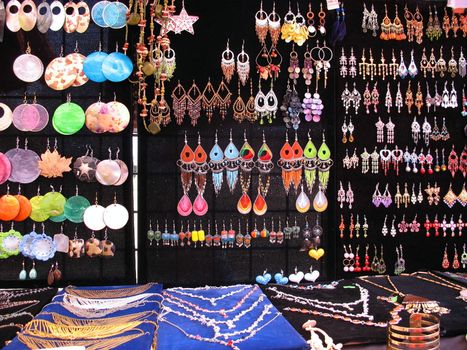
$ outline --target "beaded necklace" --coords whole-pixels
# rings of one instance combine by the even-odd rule
[[[245,296],[230,309],[224,309],[216,310],[204,308],[195,304],[178,297],[166,291],[163,292],[163,294],[166,298],[169,297],[174,300],[176,300],[181,303],[185,304],[194,309],[207,313],[218,313],[227,318],[227,314],[237,310],[237,309],[241,307],[244,303],[255,291],[259,289],[259,287],[255,285]]]
[[[338,303],[323,301],[316,299],[311,299],[303,297],[297,296],[284,292],[278,290],[277,287],[271,287],[267,290],[277,293],[271,298],[281,299],[298,303],[304,305],[308,305],[320,309],[342,314],[348,316],[366,318],[373,321],[373,316],[369,315],[369,308],[368,304],[369,300],[369,295],[368,290],[362,287],[358,284],[354,284],[359,290],[360,294],[360,298],[352,302],[344,303]],[[360,305],[358,304],[362,304],[363,312],[355,314],[348,311],[354,311],[354,309],[352,306]],[[343,308],[347,310],[340,310],[336,307]]]
[[[225,320],[217,320],[213,318],[208,317],[194,310],[189,307],[168,298],[164,299],[164,304],[167,302],[175,305],[191,313],[193,316],[175,310],[168,306],[164,305],[164,311],[171,312],[179,316],[187,318],[193,321],[198,321],[214,327],[216,333],[220,332],[220,327],[216,326],[220,324],[224,324],[230,329],[235,328],[235,323],[239,321],[242,317],[246,315],[252,311],[265,299],[265,295],[263,294],[254,302],[253,302],[249,308],[243,310],[231,319]]]
[[[241,287],[223,295],[219,297],[214,297],[210,298],[205,296],[191,293],[184,291],[180,288],[174,288],[168,289],[168,291],[193,298],[202,300],[210,302],[212,306],[217,306],[217,301],[219,301],[232,296],[252,287],[251,285],[234,285],[234,286],[215,288],[218,289],[227,289]],[[195,291],[208,290],[212,289],[212,287],[202,287],[198,288],[189,289]]]

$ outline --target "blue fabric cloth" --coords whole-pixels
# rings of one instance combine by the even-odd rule
[[[228,336],[226,340],[221,335],[216,338],[225,341],[233,341],[231,347],[243,350],[300,350],[309,348],[306,342],[275,308],[257,286],[239,285],[228,287],[209,287],[189,289],[177,288],[164,290],[164,301],[159,323],[158,350],[194,350],[198,349],[207,350],[228,349],[229,345],[210,342],[189,338],[184,332],[195,336],[198,335],[204,338],[213,338],[215,334],[213,328],[208,325],[209,320],[205,320],[204,325],[198,320],[192,320],[176,313],[181,313],[199,318],[203,315],[216,321],[223,321],[232,320],[234,324],[231,329],[226,323],[219,324],[219,333],[223,334],[241,331],[248,328],[257,321],[266,307],[270,307],[269,312],[254,328],[259,330],[253,337],[241,342],[235,342],[251,333],[247,332],[238,335]],[[207,300],[198,297],[211,298],[219,298],[216,300]],[[225,310],[224,315],[220,310]],[[189,293],[195,296],[185,295]],[[235,307],[235,310],[228,310]]]
[[[115,348],[119,350],[132,350],[139,349],[143,350],[151,348],[154,338],[155,328],[154,324],[148,323],[144,323],[137,327],[146,333],[144,335]],[[36,319],[44,319],[52,321],[51,315],[48,315],[44,313],[54,312],[63,315],[77,318],[77,316],[70,312],[58,303],[63,300],[65,292],[63,289],[54,298],[51,303],[45,306],[41,313],[36,316]],[[137,307],[116,312],[106,316],[109,317],[121,316],[146,311],[154,311],[156,312],[147,319],[156,322],[160,308],[160,303],[154,302],[150,302]],[[153,284],[145,293],[156,293],[147,299],[149,301],[162,301],[162,295],[161,297],[162,288],[162,284]],[[8,350],[25,350],[29,348],[19,341],[17,337],[8,345],[3,349]],[[135,286],[106,286],[104,287],[73,287],[77,289],[82,289],[105,290],[131,287]]]

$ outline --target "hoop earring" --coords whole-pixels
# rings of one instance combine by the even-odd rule
[[[235,71],[235,58],[234,53],[230,50],[229,45],[229,40],[228,38],[226,48],[222,53],[221,66],[224,77],[228,84],[229,83],[230,83]]]

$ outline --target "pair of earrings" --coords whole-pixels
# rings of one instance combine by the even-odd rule
[[[355,237],[358,238],[360,237],[360,231],[363,230],[363,237],[367,239],[369,227],[366,215],[363,216],[363,225],[360,224],[360,218],[358,213],[356,216],[356,222],[354,222],[354,216],[351,212],[350,216],[348,228],[349,232],[349,237],[351,240],[354,236],[354,231],[355,233]],[[344,232],[346,228],[347,228],[344,219],[344,217],[341,213],[341,221],[339,225],[340,237],[342,240],[344,237]]]
[[[372,32],[373,37],[377,37],[377,32],[379,29],[378,16],[374,8],[374,4],[371,5],[371,11],[368,10],[365,3],[363,5],[363,12],[362,25],[361,25],[363,33]]]
[[[356,66],[357,64],[357,60],[354,54],[354,50],[352,46],[350,49],[350,55],[347,59],[347,57],[345,53],[344,47],[342,47],[341,55],[339,60],[340,68],[339,73],[340,71],[340,76],[344,78],[348,76],[352,78],[355,78],[357,74],[357,70]]]
[[[35,268],[35,262],[33,259],[32,266],[32,267],[28,274],[26,270],[25,269],[25,262],[23,259],[22,264],[22,269],[19,274],[18,278],[20,279],[18,280],[26,280],[28,277],[33,280],[37,278],[37,271]]]
[[[363,103],[366,109],[366,113],[369,114],[370,112],[370,107],[373,106],[373,110],[375,114],[376,113],[378,112],[377,106],[379,105],[379,93],[377,89],[377,82],[375,82],[375,83],[372,90],[370,91],[369,87],[369,83],[367,81],[366,87],[363,94]]]
[[[233,104],[232,111],[233,109],[233,119],[240,123],[247,119],[250,122],[254,122],[257,120],[257,116],[255,106],[255,96],[253,96],[253,84],[251,79],[250,82],[250,97],[246,102],[246,104],[241,95],[240,84],[240,80],[238,83],[238,95],[236,99]]]
[[[381,204],[386,208],[387,208],[393,203],[391,195],[389,191],[389,184],[386,184],[385,190],[383,194],[382,195],[379,189],[379,181],[376,185],[376,186],[375,190],[372,196],[372,203],[373,203],[375,207],[379,207]]]
[[[429,16],[426,31],[426,35],[430,41],[437,40],[441,37],[442,33],[442,30],[439,19],[436,6],[432,6],[434,7],[434,17],[432,10],[431,5],[429,5]]]
[[[344,120],[342,125],[341,128],[343,136],[342,137],[342,143],[346,144],[348,140],[349,143],[352,143],[354,140],[354,136],[353,134],[355,130],[355,127],[353,123],[352,124],[352,119],[350,115],[348,124],[346,121],[346,117],[344,117]],[[349,133],[349,136],[347,136],[347,133]]]
[[[447,242],[444,251],[442,262],[441,266],[445,269],[449,269],[451,267],[454,269],[459,269],[460,266],[458,253],[456,244],[454,242],[454,253],[452,263],[449,261],[448,250],[448,244]],[[465,244],[464,246],[464,251],[462,255],[463,265],[466,260],[467,257],[465,253]]]
[[[58,266],[58,262],[55,262],[55,264],[52,263],[47,278],[47,282],[49,286],[55,284],[53,283],[59,282],[62,278],[62,273]]]
[[[391,144],[395,143],[395,134],[394,136],[395,125],[392,121],[390,116],[387,123],[383,122],[379,116],[378,118],[378,122],[375,123],[377,138],[377,143],[385,143],[384,130],[386,127],[386,143]]]
[[[340,187],[337,193],[337,200],[341,209],[343,208],[345,204],[348,204],[348,208],[352,210],[352,205],[354,201],[354,193],[352,189],[350,181],[348,183],[348,187],[345,191],[341,180],[340,182]]]
[[[359,163],[359,157],[357,156],[357,152],[355,147],[352,156],[349,157],[348,149],[346,149],[346,154],[344,158],[342,159],[343,167],[344,168],[349,170],[351,169],[355,169],[358,167]]]
[[[381,243],[381,256],[382,257],[378,258],[378,253],[376,245],[374,245],[374,256],[372,260],[371,267],[371,271],[376,272],[380,274],[384,274],[386,271],[386,264],[384,259],[384,255],[383,246]]]
[[[221,59],[221,67],[223,75],[227,84],[231,81],[236,71],[238,75],[239,81],[244,87],[249,79],[250,69],[250,62],[249,55],[245,52],[244,47],[244,40],[242,46],[242,50],[237,56],[235,61],[235,56],[233,52],[229,47],[229,41],[228,39],[226,49],[222,52]]]
[[[354,81],[352,93],[348,88],[348,83],[346,82],[344,91],[342,92],[341,96],[341,100],[345,109],[346,114],[348,114],[351,107],[353,107],[355,111],[355,115],[356,113],[357,115],[360,104],[362,97],[360,93],[356,88],[356,84]]]
[[[464,182],[463,187],[459,195],[456,195],[452,189],[452,183],[451,183],[448,191],[443,198],[444,203],[450,208],[451,208],[457,203],[461,204],[464,208],[465,207],[467,206],[467,190]]]
[[[272,11],[269,15],[263,10],[262,1],[260,2],[260,8],[255,15],[255,31],[260,43],[264,46],[266,42],[267,35],[270,34],[272,45],[276,47],[280,36],[281,28],[280,22],[281,20],[280,16],[275,12],[275,4],[273,1],[273,7]]]
[[[409,232],[416,233],[420,231],[420,224],[417,220],[417,213],[415,216],[412,222],[406,222],[405,219],[405,214],[404,214],[401,221],[399,222],[397,226],[399,231],[399,233],[404,233]],[[392,227],[391,229],[391,236],[392,234]]]
[[[380,39],[385,40],[398,40],[396,41],[406,40],[406,35],[404,31],[404,27],[398,15],[398,7],[396,3],[395,8],[395,17],[393,21],[389,20],[387,6],[385,3],[385,16],[381,24],[381,30]]]

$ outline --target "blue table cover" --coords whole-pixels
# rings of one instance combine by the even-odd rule
[[[135,349],[150,350],[154,339],[155,328],[154,324],[148,323],[142,323],[138,328],[145,332],[145,335],[144,335],[115,348],[113,349],[124,350],[137,350]],[[43,314],[46,312],[54,312],[65,316],[78,317],[57,303],[54,303],[62,301],[65,291],[61,290],[54,298],[51,303],[45,306],[41,313],[36,316],[36,319],[44,319],[52,321],[51,315]],[[138,307],[115,312],[106,317],[111,317],[127,315],[133,313],[148,311],[160,312],[159,303],[154,302],[150,302]],[[156,293],[147,299],[149,301],[162,301],[162,295],[161,297],[162,288],[162,284],[153,284],[145,293]],[[26,345],[20,342],[17,337],[8,345],[2,349],[7,350],[24,350],[29,348]],[[73,287],[76,289],[91,289],[98,290],[103,289],[105,290],[123,288],[136,287],[131,285],[125,285],[123,286],[87,287]],[[147,319],[156,322],[158,315],[156,313]]]
[[[250,285],[238,285],[227,287],[177,288],[164,290],[164,300],[159,322],[158,350],[197,350],[237,349],[246,350],[290,350],[309,349],[307,343],[285,319],[264,295],[259,287]],[[207,320],[200,322],[199,318],[203,315],[216,321],[224,321],[231,320],[234,324],[218,323],[220,336],[217,338],[226,341],[234,341],[228,345],[215,343],[189,338],[184,333],[211,339],[214,335],[214,331]],[[241,342],[236,342],[241,338],[247,336],[247,332],[224,339],[221,334],[236,332],[246,329],[258,320],[266,306],[272,307],[255,328],[259,330],[254,336]],[[198,320],[191,320],[185,316],[176,314],[180,312],[198,318]],[[241,306],[231,311],[228,310],[235,307],[243,298],[244,300]],[[201,298],[218,298],[213,303],[209,300],[204,300]],[[227,310],[223,315],[221,309]],[[188,293],[198,297],[186,295]]]

